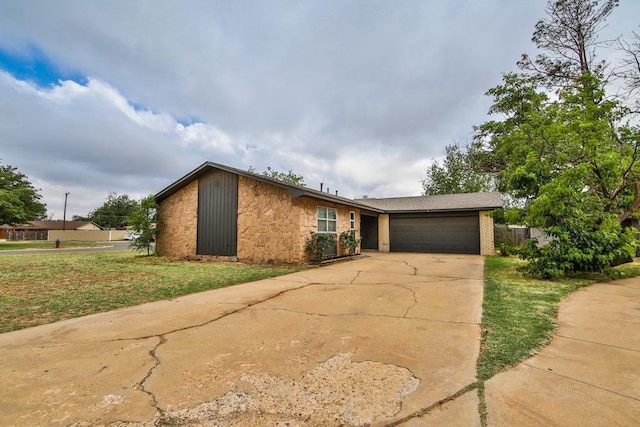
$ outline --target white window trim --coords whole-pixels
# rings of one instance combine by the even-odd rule
[[[356,228],[356,215],[355,211],[350,211],[350,230],[355,230]]]
[[[338,213],[336,208],[332,208],[324,206],[318,206],[316,210],[316,230],[318,233],[337,234],[338,226],[337,228],[338,222]],[[335,213],[335,219],[323,218],[319,218],[318,213],[319,208],[320,209],[326,209],[327,211],[327,215],[328,217],[329,210],[333,210]],[[318,222],[322,220],[327,222],[327,231],[320,231],[318,226]],[[329,221],[334,222],[335,222],[336,228],[335,226],[335,231],[328,231],[329,226],[328,228]]]

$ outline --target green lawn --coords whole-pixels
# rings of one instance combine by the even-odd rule
[[[40,254],[36,256],[20,255],[0,255],[0,333],[139,304],[176,297],[193,293],[285,274],[299,270],[304,267],[285,267],[246,265],[239,263],[175,262],[158,257],[144,257],[129,251],[91,253],[62,253]]]

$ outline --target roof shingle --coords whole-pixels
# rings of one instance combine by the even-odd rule
[[[389,212],[406,212],[419,211],[426,212],[449,211],[494,209],[503,207],[501,195],[499,192],[481,192],[477,193],[470,193],[439,195],[408,197],[384,198],[371,198],[357,199],[356,202]]]

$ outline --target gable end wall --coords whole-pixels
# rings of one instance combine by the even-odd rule
[[[187,256],[193,258],[196,254],[197,232],[198,184],[198,180],[195,180],[186,186],[170,196],[159,204],[159,220],[156,248],[158,254],[164,256],[179,258]]]

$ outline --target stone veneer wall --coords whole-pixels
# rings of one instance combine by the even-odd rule
[[[239,260],[259,263],[280,262],[301,262],[299,242],[299,209],[294,198],[285,189],[239,175],[238,186],[238,226],[237,255]]]
[[[361,214],[360,209],[329,202],[322,200],[310,198],[302,198],[300,201],[301,206],[303,206],[303,214],[300,228],[301,232],[301,237],[303,250],[307,237],[313,232],[317,232],[317,207],[324,207],[336,209],[337,217],[337,227],[336,238],[338,246],[337,250],[339,255],[343,254],[343,250],[339,245],[339,237],[342,232],[350,230],[350,212],[354,212],[356,221],[355,226],[356,234],[356,238],[360,238],[360,220]],[[359,245],[356,249],[356,253],[360,253],[361,249]],[[305,258],[308,255],[304,254]]]
[[[481,255],[495,255],[494,232],[494,225],[492,216],[490,211],[479,211],[480,231],[480,251]]]
[[[195,256],[197,247],[197,220],[198,198],[198,179],[194,181],[161,202],[159,206],[159,222],[156,249],[158,254],[163,256],[174,257]]]
[[[338,216],[338,233],[349,229],[350,225],[349,211],[356,211],[356,229],[359,230],[360,216],[359,210],[307,197],[294,197],[285,189],[240,175],[238,186],[238,248],[237,252],[239,260],[258,263],[290,263],[299,264],[307,261],[305,250],[305,242],[311,231],[316,231],[317,223],[317,206],[336,208]]]

